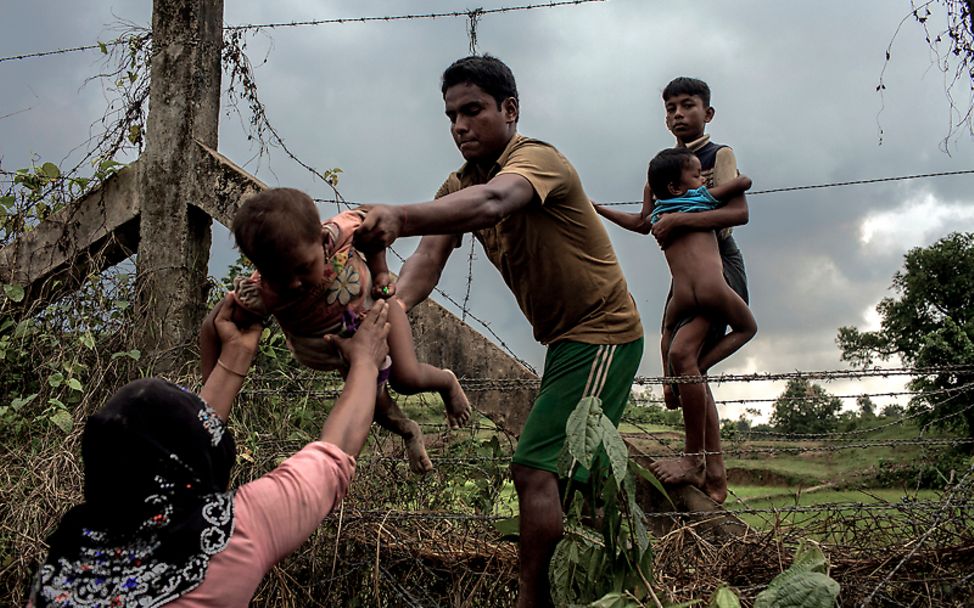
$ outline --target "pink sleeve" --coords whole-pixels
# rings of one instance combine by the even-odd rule
[[[309,444],[266,475],[239,488],[236,494],[235,517],[241,524],[245,519],[259,561],[269,567],[299,547],[320,524],[323,519],[346,494],[355,469],[355,459],[334,445],[318,441]]]
[[[354,232],[362,223],[365,217],[365,212],[359,208],[343,212],[323,222],[323,230],[326,255],[330,255],[350,245]]]

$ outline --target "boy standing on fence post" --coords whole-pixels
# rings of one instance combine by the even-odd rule
[[[716,502],[723,503],[727,494],[726,474],[721,450],[719,417],[711,390],[706,383],[682,383],[663,386],[664,401],[669,409],[683,408],[686,449],[681,457],[656,461],[650,468],[662,482],[673,485],[687,483],[697,486]],[[731,227],[746,224],[748,220],[748,208],[744,194],[732,198],[716,210],[692,213],[668,213],[652,226],[649,219],[653,200],[648,183],[644,191],[643,210],[640,214],[622,212],[612,208],[596,206],[598,213],[622,227],[645,234],[651,232],[663,250],[684,230],[716,230],[724,277],[728,284],[744,301],[748,302],[747,282],[743,258],[731,233]],[[677,147],[686,147],[699,158],[706,187],[713,188],[735,179],[739,174],[733,150],[729,146],[713,143],[704,131],[714,116],[709,86],[701,80],[680,76],[667,84],[662,93],[667,127],[675,137]],[[705,353],[726,334],[727,324],[691,314],[675,322],[672,331],[663,324],[661,342],[664,375],[694,377],[708,373],[698,365]]]
[[[520,436],[511,467],[519,499],[520,537],[519,608],[551,605],[547,567],[562,532],[562,514],[556,458],[564,442],[567,418],[583,396],[599,396],[604,411],[618,426],[643,349],[642,325],[605,229],[597,217],[572,165],[552,145],[517,134],[519,103],[514,76],[506,65],[491,56],[472,56],[457,61],[444,72],[441,87],[453,137],[466,163],[448,177],[432,202],[394,206],[373,206],[357,233],[356,245],[364,249],[389,246],[399,236],[424,235],[415,253],[403,264],[396,296],[408,309],[425,299],[433,289],[450,254],[459,245],[463,232],[472,232],[503,277],[531,325],[536,339],[548,346],[541,388]],[[585,482],[589,472],[581,470],[575,477]]]

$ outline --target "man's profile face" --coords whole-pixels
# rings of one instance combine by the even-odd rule
[[[515,132],[518,108],[514,98],[505,99],[499,107],[494,98],[476,85],[465,83],[449,87],[444,94],[445,112],[451,123],[451,133],[460,152],[467,161],[493,161],[500,155]]]

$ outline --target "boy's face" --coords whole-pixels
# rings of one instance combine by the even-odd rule
[[[466,161],[487,161],[492,162],[498,158],[515,132],[518,113],[517,102],[512,98],[505,99],[499,107],[494,98],[476,85],[465,83],[449,87],[444,94],[445,112],[451,123],[451,133],[456,144]]]
[[[700,97],[695,95],[679,94],[666,99],[664,103],[666,125],[668,129],[681,143],[685,144],[702,137],[705,131],[705,125],[711,121],[714,115],[714,109],[705,105]]]
[[[689,190],[699,188],[705,185],[705,179],[702,174],[702,166],[698,157],[694,156],[687,160],[681,173],[681,179],[680,188],[681,192],[673,194],[681,195],[684,194]]]
[[[261,280],[267,284],[277,296],[286,299],[297,297],[306,291],[319,285],[323,281],[325,263],[323,243],[319,240],[295,243],[290,247],[279,251],[265,264],[258,268],[261,274]]]

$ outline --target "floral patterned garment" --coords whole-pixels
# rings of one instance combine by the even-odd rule
[[[363,255],[352,247],[352,235],[365,217],[365,211],[351,210],[339,214],[322,223],[323,241],[326,259],[324,279],[318,288],[309,292],[300,300],[282,304],[270,310],[264,302],[274,300],[267,284],[262,282],[259,271],[248,277],[238,277],[234,280],[236,301],[245,309],[262,317],[274,316],[288,337],[288,344],[298,361],[311,368],[325,370],[343,368],[345,364],[337,352],[327,353],[321,347],[321,337],[326,334],[352,335],[361,318],[374,304],[371,294],[372,278]]]

